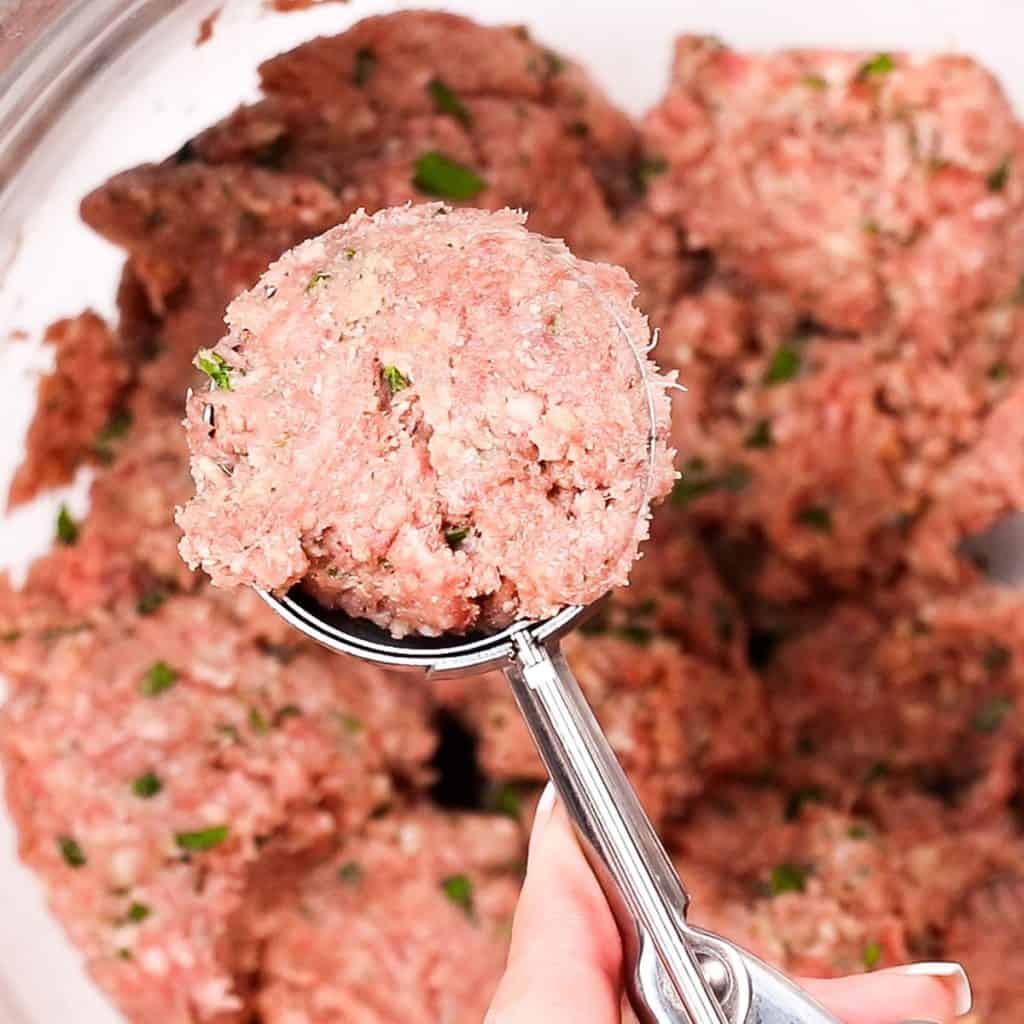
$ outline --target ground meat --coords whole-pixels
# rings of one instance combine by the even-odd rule
[[[267,841],[295,852],[356,826],[391,799],[393,776],[418,781],[433,745],[423,703],[408,685],[366,665],[346,662],[316,649],[285,650],[263,643],[249,622],[202,595],[169,598],[149,614],[93,612],[69,627],[25,632],[0,653],[13,688],[0,725],[8,805],[18,826],[22,857],[44,878],[53,909],[83,953],[94,976],[134,1021],[224,1020],[221,1015],[240,1008],[223,944],[228,918],[239,903],[248,870]]]
[[[734,279],[716,275],[695,292],[679,297],[662,320],[657,356],[664,365],[677,368],[688,389],[674,401],[673,440],[685,457],[674,499],[715,531],[726,546],[740,546],[745,587],[765,599],[784,602],[807,600],[824,588],[848,591],[891,580],[903,570],[946,577],[965,568],[957,563],[957,549],[965,536],[1024,506],[1007,441],[1019,398],[1015,382],[1024,366],[1024,319],[1016,305],[996,305],[966,320],[955,349],[937,353],[911,341],[897,342],[886,333],[844,336],[828,335],[793,320],[787,300],[766,291],[747,299]]]
[[[677,45],[671,90],[646,120],[646,146],[663,157],[668,169],[651,180],[650,206],[661,215],[681,221],[695,247],[711,247],[724,265],[758,285],[785,292],[797,312],[839,330],[876,330],[886,318],[926,343],[947,337],[957,317],[1013,293],[1023,268],[1024,180],[1019,127],[1007,100],[993,76],[967,57],[819,51],[795,51],[762,55],[743,55],[708,37],[683,36]]]
[[[1024,601],[1015,590],[982,585],[971,590],[949,594],[884,593],[868,600],[845,602],[793,636],[782,638],[769,669],[768,697],[787,757],[781,760],[783,773],[798,785],[829,793],[848,806],[866,785],[902,779],[938,793],[972,819],[988,815],[1021,793],[1021,775],[1016,762],[1024,737],[1021,705],[1024,700]]]
[[[1007,817],[997,816],[965,833],[939,802],[918,797],[901,806],[903,819],[885,822],[864,814],[847,814],[809,800],[794,807],[793,798],[764,785],[723,787],[702,802],[669,838],[677,863],[692,893],[691,920],[736,940],[784,969],[798,974],[830,976],[895,965],[910,959],[962,959],[976,985],[978,1023],[1000,1020],[1024,1007],[1021,918],[1012,913],[1018,899],[1024,848],[1019,832]],[[983,939],[977,934],[987,921],[993,933]]]
[[[219,585],[251,584],[280,591],[302,580],[322,602],[371,619],[399,636],[414,631],[435,634],[548,616],[566,604],[591,602],[624,580],[647,529],[647,504],[672,486],[671,453],[667,448],[667,381],[641,354],[648,338],[646,322],[631,304],[633,285],[621,270],[574,260],[561,244],[525,232],[520,215],[456,211],[434,204],[360,216],[289,253],[229,308],[230,334],[205,359],[219,387],[194,397],[189,407],[189,437],[197,496],[179,515],[186,561],[203,567]],[[650,407],[654,412],[655,450],[650,450]],[[203,417],[212,406],[215,428]]]
[[[598,614],[564,642],[565,652],[614,750],[652,819],[659,822],[678,812],[697,795],[732,773],[755,770],[769,751],[769,725],[762,686],[745,663],[745,631],[740,614],[711,567],[700,543],[667,508],[655,515],[654,537],[646,544],[628,587],[616,592]],[[434,684],[436,696],[459,714],[477,737],[479,762],[488,778],[514,782],[545,780],[546,774],[505,679],[495,673],[482,678],[444,680]]]
[[[55,369],[40,380],[38,391],[37,408],[26,440],[27,456],[14,477],[8,498],[11,506],[24,502],[40,492],[69,482],[78,466],[85,460],[105,462],[110,458],[110,447],[123,421],[115,412],[128,379],[128,369],[118,342],[102,319],[91,311],[58,321],[47,330],[45,341],[56,348]]]
[[[257,1008],[266,1024],[357,1024],[399,1020],[415,1024],[474,1024],[482,1019],[504,964],[525,849],[519,828],[507,818],[446,814],[425,808],[392,814],[369,823],[363,832],[346,839],[338,853],[302,881],[297,894],[260,917],[255,929],[265,943],[261,964],[262,986]]]
[[[243,160],[313,175],[336,190],[348,214],[361,207],[371,211],[422,197],[424,185],[416,183],[418,159],[435,151],[474,170],[478,180],[465,195],[443,190],[433,192],[451,200],[467,199],[482,208],[523,207],[531,212],[531,229],[565,239],[585,256],[599,251],[613,235],[611,211],[631,199],[636,130],[577,66],[531,41],[522,29],[482,27],[456,15],[418,10],[365,19],[340,36],[320,38],[264,63],[260,72],[267,99],[244,107],[191,142],[187,156],[215,162]]]

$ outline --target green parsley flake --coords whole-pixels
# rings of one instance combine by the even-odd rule
[[[667,171],[669,166],[667,161],[663,156],[654,155],[642,158],[637,165],[635,171],[635,180],[641,192],[646,192],[651,180]]]
[[[473,916],[474,905],[473,900],[473,884],[471,879],[462,873],[448,877],[442,880],[441,887],[444,894],[453,904],[460,908],[469,916]]]
[[[788,862],[777,865],[772,869],[769,884],[772,895],[778,895],[789,892],[801,892],[805,891],[808,869],[804,866]]]
[[[410,386],[410,382],[396,366],[387,366],[383,368],[383,377],[392,395],[404,390]]]
[[[16,630],[10,630],[0,634],[0,643],[9,644],[16,643],[22,635],[22,631],[14,629]]]
[[[364,873],[362,866],[357,861],[349,861],[340,866],[337,872],[337,877],[339,881],[347,885],[353,885],[357,884],[362,880]]]
[[[547,70],[550,75],[556,75],[562,72],[566,68],[567,64],[564,58],[557,53],[551,50],[544,50],[543,55]]]
[[[824,505],[808,505],[799,510],[796,517],[796,522],[801,525],[820,533],[831,533],[832,525],[831,511]]]
[[[793,791],[789,794],[785,810],[785,818],[789,821],[797,820],[805,803],[809,802],[822,803],[825,798],[825,792],[820,786],[810,785]]]
[[[176,833],[175,840],[180,849],[190,852],[200,852],[207,851],[219,845],[227,838],[229,831],[229,825],[221,825],[195,831]]]
[[[438,151],[428,151],[417,159],[414,166],[413,185],[420,191],[426,194],[456,200],[471,200],[480,194],[487,186],[487,182],[473,170],[451,159]]]
[[[132,902],[126,914],[126,920],[131,923],[140,923],[146,920],[150,916],[151,912],[150,908],[145,904],[140,902]]]
[[[66,835],[62,835],[57,838],[58,848],[65,862],[68,866],[76,869],[86,865],[87,861],[86,855],[80,845],[73,837]]]
[[[309,293],[313,291],[330,280],[332,275],[322,270],[316,270],[311,276],[305,287],[305,291]]]
[[[131,413],[121,410],[114,413],[109,419],[105,426],[98,431],[93,441],[92,450],[96,457],[104,464],[109,464],[114,458],[113,442],[124,437],[131,425],[132,421]]]
[[[774,386],[794,379],[801,369],[802,357],[798,341],[794,339],[781,345],[774,353],[763,375],[763,384],[770,386]]]
[[[867,770],[865,774],[865,782],[871,782],[878,781],[887,778],[890,773],[890,766],[884,761],[875,761]]]
[[[864,840],[869,838],[870,834],[868,829],[862,825],[854,824],[849,827],[847,834],[850,839],[857,840]]]
[[[751,449],[762,449],[770,447],[774,445],[771,420],[760,418],[744,439],[744,447]]]
[[[800,83],[805,87],[817,91],[821,91],[826,89],[828,85],[827,79],[822,75],[814,73],[810,73],[805,75],[801,78]]]
[[[741,464],[735,464],[725,468],[718,480],[719,487],[727,492],[737,493],[746,489],[750,484],[752,475],[749,469]]]
[[[258,708],[250,707],[248,714],[248,719],[250,727],[257,735],[266,735],[269,731],[269,726],[265,718]]]
[[[75,545],[79,535],[79,528],[78,524],[71,514],[66,504],[62,503],[59,509],[56,524],[56,537],[59,543],[68,546]]]
[[[628,642],[638,646],[647,646],[652,642],[653,634],[649,628],[638,624],[628,623],[618,629],[618,635]]]
[[[150,697],[156,697],[172,687],[178,679],[178,672],[163,660],[159,660],[150,666],[144,675],[140,683],[140,691],[143,696]]]
[[[352,78],[354,84],[361,87],[368,83],[376,69],[377,59],[375,52],[371,49],[363,47],[356,51],[354,59]]]
[[[136,778],[132,783],[132,790],[135,795],[143,799],[149,799],[155,796],[161,792],[163,785],[160,779],[154,772],[150,771]]]
[[[163,589],[154,588],[142,594],[137,603],[136,608],[138,614],[142,616],[147,616],[153,614],[163,604],[167,597],[166,593]]]
[[[983,656],[983,664],[986,670],[991,673],[999,672],[1005,670],[1009,665],[1012,659],[1012,652],[1006,647],[997,643],[992,643],[986,650]]]
[[[351,735],[355,736],[363,731],[363,724],[360,719],[350,714],[343,712],[336,712],[335,717],[345,731]]]
[[[684,505],[698,498],[720,490],[737,493],[747,488],[751,481],[751,472],[746,466],[739,464],[727,466],[717,475],[708,474],[706,464],[700,459],[691,459],[683,468],[682,475],[673,488],[671,499],[674,504]]]
[[[1003,191],[1009,179],[1010,167],[1010,156],[1006,155],[998,166],[989,173],[986,179],[986,185],[989,191],[994,193]]]
[[[445,531],[444,535],[447,545],[454,550],[458,549],[469,534],[471,528],[465,525]]]
[[[987,371],[987,377],[993,381],[1001,381],[1007,379],[1010,375],[1010,366],[1004,361],[997,361],[991,365]]]
[[[519,818],[522,807],[521,795],[516,787],[506,784],[496,784],[489,791],[486,797],[485,804],[488,809],[515,819]]]
[[[452,116],[468,129],[472,123],[472,116],[455,92],[441,78],[434,78],[427,84],[427,91],[438,112]]]
[[[862,64],[855,77],[857,81],[865,81],[889,73],[895,69],[895,64],[890,54],[881,52],[871,59]]]
[[[871,970],[879,964],[882,956],[882,950],[881,945],[877,942],[871,942],[865,948],[862,956],[863,964],[867,970]]]
[[[1007,716],[1013,709],[1013,701],[1007,696],[997,696],[985,702],[977,708],[972,721],[973,726],[976,731],[987,734],[992,734],[999,730]]]
[[[223,390],[232,390],[230,374],[231,368],[221,355],[209,349],[200,349],[193,361],[194,366],[211,378],[218,389]]]

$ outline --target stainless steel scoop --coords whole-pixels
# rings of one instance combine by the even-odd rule
[[[320,606],[297,588],[284,597],[261,593],[272,609],[307,636],[333,650],[395,669],[420,671],[436,678],[503,670],[544,763],[574,825],[583,850],[609,902],[622,937],[630,1002],[642,1024],[840,1024],[833,1016],[789,980],[744,949],[686,923],[688,895],[559,649],[559,638],[586,616],[589,609],[571,606],[546,622],[519,622],[494,635],[393,638],[372,624]]]

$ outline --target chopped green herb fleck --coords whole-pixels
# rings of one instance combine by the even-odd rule
[[[331,279],[332,275],[322,270],[314,271],[306,285],[305,290],[308,294]]]
[[[131,425],[132,417],[127,411],[121,410],[112,414],[105,425],[95,435],[92,446],[93,454],[105,464],[109,464],[114,458],[113,442],[124,437]]]
[[[874,77],[886,74],[894,70],[895,64],[889,53],[881,52],[871,59],[862,64],[856,75],[856,81],[865,81]]]
[[[361,48],[355,53],[352,77],[354,84],[361,87],[368,83],[376,68],[377,60],[374,50],[367,48]]]
[[[658,600],[654,597],[648,597],[636,605],[633,609],[634,614],[642,616],[649,616],[655,613],[658,607]]]
[[[62,503],[59,510],[56,525],[56,537],[59,543],[68,546],[76,544],[79,534],[79,528],[78,524],[71,514],[66,504]]]
[[[719,486],[724,490],[735,493],[745,490],[751,482],[751,472],[747,467],[741,464],[735,464],[725,468],[718,481]]]
[[[986,670],[991,673],[999,672],[1005,670],[1009,665],[1012,659],[1012,652],[1006,647],[997,643],[993,643],[986,650],[983,656],[983,664]]]
[[[869,235],[876,236],[881,234],[881,227],[878,221],[874,219],[866,219],[862,225],[862,230]]]
[[[668,161],[663,156],[655,155],[642,158],[636,166],[635,173],[636,184],[641,192],[646,191],[652,179],[666,172],[669,166]]]
[[[140,685],[140,691],[143,696],[150,697],[155,697],[172,687],[178,679],[178,672],[164,661],[160,660],[151,665],[142,678]]]
[[[7,631],[0,635],[0,643],[8,644],[12,644],[21,638],[22,632],[16,629]]]
[[[451,159],[438,151],[428,151],[418,158],[414,166],[413,186],[425,194],[458,200],[469,200],[474,198],[486,188],[487,182],[473,170]]]
[[[450,876],[442,880],[441,887],[444,894],[452,903],[459,907],[469,916],[473,916],[473,886],[472,881],[467,875],[459,874]]]
[[[831,512],[827,507],[820,505],[808,505],[799,510],[796,517],[797,523],[815,531],[823,533],[831,533],[832,525]]]
[[[136,778],[132,783],[132,792],[137,796],[143,799],[149,799],[155,796],[161,792],[163,785],[160,779],[154,772],[150,771]]]
[[[1004,361],[997,361],[991,365],[987,371],[987,377],[993,381],[1001,381],[1007,379],[1010,375],[1010,366]]]
[[[469,534],[470,530],[469,526],[462,526],[445,531],[445,540],[448,546],[454,550],[458,549]]]
[[[195,831],[177,833],[175,837],[176,843],[181,849],[191,852],[201,852],[209,850],[217,846],[225,840],[229,833],[229,826],[221,825]]]
[[[875,761],[867,770],[865,774],[865,781],[870,782],[877,781],[886,778],[890,773],[890,768],[887,762],[881,761]]]
[[[220,354],[208,349],[200,349],[192,362],[197,368],[211,378],[218,389],[225,390],[232,390],[230,374],[231,370],[230,366]]]
[[[455,92],[441,78],[434,78],[427,84],[427,90],[438,112],[452,116],[468,129],[472,123],[472,116]]]
[[[990,192],[1001,192],[1005,187],[1009,179],[1010,167],[1010,156],[1005,156],[999,165],[990,172],[986,179],[986,186]]]
[[[788,892],[801,892],[805,891],[808,869],[804,866],[787,862],[775,866],[772,870],[769,885],[772,894],[777,895]]]
[[[387,366],[382,369],[384,379],[391,393],[395,394],[409,387],[410,382],[396,366]]]
[[[132,951],[126,948],[122,948],[117,951],[118,958],[125,961],[130,961],[134,959]]]
[[[340,866],[337,872],[337,877],[340,882],[349,885],[353,885],[357,884],[362,880],[364,872],[362,867],[357,861],[349,861]]]
[[[847,834],[850,839],[857,840],[863,840],[869,838],[870,834],[869,830],[862,825],[854,824],[849,827]]]
[[[802,357],[797,340],[792,340],[781,345],[774,353],[763,375],[764,384],[772,386],[792,380],[801,371]]]
[[[357,254],[357,250],[353,248],[349,247],[344,250],[344,255],[347,260],[354,260]]]
[[[294,717],[300,717],[303,713],[301,708],[298,705],[291,704],[280,707],[275,713],[273,717],[273,724],[276,728],[280,726],[288,719]]]
[[[997,696],[979,706],[974,715],[972,722],[974,729],[979,732],[989,734],[998,731],[1006,717],[1014,707],[1011,699],[1005,696]]]
[[[766,419],[759,419],[744,440],[744,447],[752,449],[761,449],[773,446],[774,442],[771,420]]]
[[[678,505],[684,505],[698,498],[713,492],[716,488],[717,482],[712,478],[696,476],[692,477],[684,474],[675,482],[671,494],[672,503]]]
[[[126,914],[126,920],[132,923],[141,923],[149,917],[151,912],[149,907],[145,904],[140,902],[132,902]]]
[[[335,717],[341,725],[344,730],[351,735],[357,735],[363,731],[363,723],[356,717],[344,712],[336,712]]]
[[[87,863],[87,859],[83,850],[79,843],[72,837],[67,835],[58,836],[57,842],[60,852],[66,864],[71,867],[76,869],[83,866]]]
[[[603,609],[584,620],[579,627],[581,633],[585,635],[602,635],[607,633],[608,629],[608,617]]]
[[[623,639],[637,646],[647,646],[651,643],[653,636],[652,631],[648,628],[638,624],[628,623],[618,629],[618,635]]]
[[[565,59],[557,53],[551,50],[544,50],[543,53],[544,60],[547,70],[550,75],[556,75],[562,72],[567,66]]]
[[[217,723],[216,728],[217,732],[227,737],[235,742],[239,742],[241,738],[237,728],[233,724],[227,723]]]
[[[248,714],[248,721],[251,729],[258,735],[264,735],[269,732],[269,725],[260,710],[255,707],[250,707]]]
[[[810,785],[792,791],[788,797],[785,812],[786,820],[792,821],[798,818],[805,803],[810,802],[822,803],[825,798],[825,792],[820,786]]]
[[[866,969],[870,970],[876,967],[880,962],[882,955],[882,950],[881,945],[877,942],[871,942],[865,947],[862,957],[863,963]]]
[[[823,75],[812,73],[804,75],[800,81],[802,85],[810,89],[817,91],[825,90],[829,84]]]
[[[142,594],[137,603],[136,608],[139,615],[146,616],[154,613],[163,604],[167,597],[166,592],[161,589],[155,588]]]
[[[516,787],[506,784],[495,784],[488,792],[485,801],[486,807],[490,810],[516,819],[520,816],[522,805],[520,792]]]

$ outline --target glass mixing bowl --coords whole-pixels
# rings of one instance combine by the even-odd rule
[[[86,192],[120,169],[169,154],[191,135],[256,94],[258,62],[317,34],[340,32],[359,17],[408,6],[379,0],[325,3],[292,14],[277,14],[265,0],[0,0],[0,458],[0,494],[7,491],[34,403],[36,378],[51,357],[39,343],[46,323],[89,306],[110,316],[122,255],[78,221],[77,202]],[[436,5],[489,22],[526,22],[539,38],[580,58],[620,104],[637,114],[658,97],[667,77],[672,38],[681,31],[713,32],[743,46],[821,45],[939,49],[958,48],[977,55],[999,74],[1019,107],[1024,110],[1024,66],[1019,59],[1019,41],[1024,35],[1024,7],[1013,0],[863,0],[853,5],[823,4],[818,0],[721,0],[713,5],[692,0],[592,0],[587,4],[544,0],[480,0]],[[0,810],[0,1020],[5,1024],[115,1024],[120,1019],[88,981],[71,947],[46,912],[40,888],[17,860],[13,828]],[[0,521],[0,568],[17,574],[50,543],[56,505],[64,500],[79,514],[85,508],[88,474],[84,472],[72,487],[39,499]],[[996,530],[994,563],[1003,578],[1024,578],[1024,530],[1012,523]],[[210,40],[197,46],[201,21],[219,10]]]

